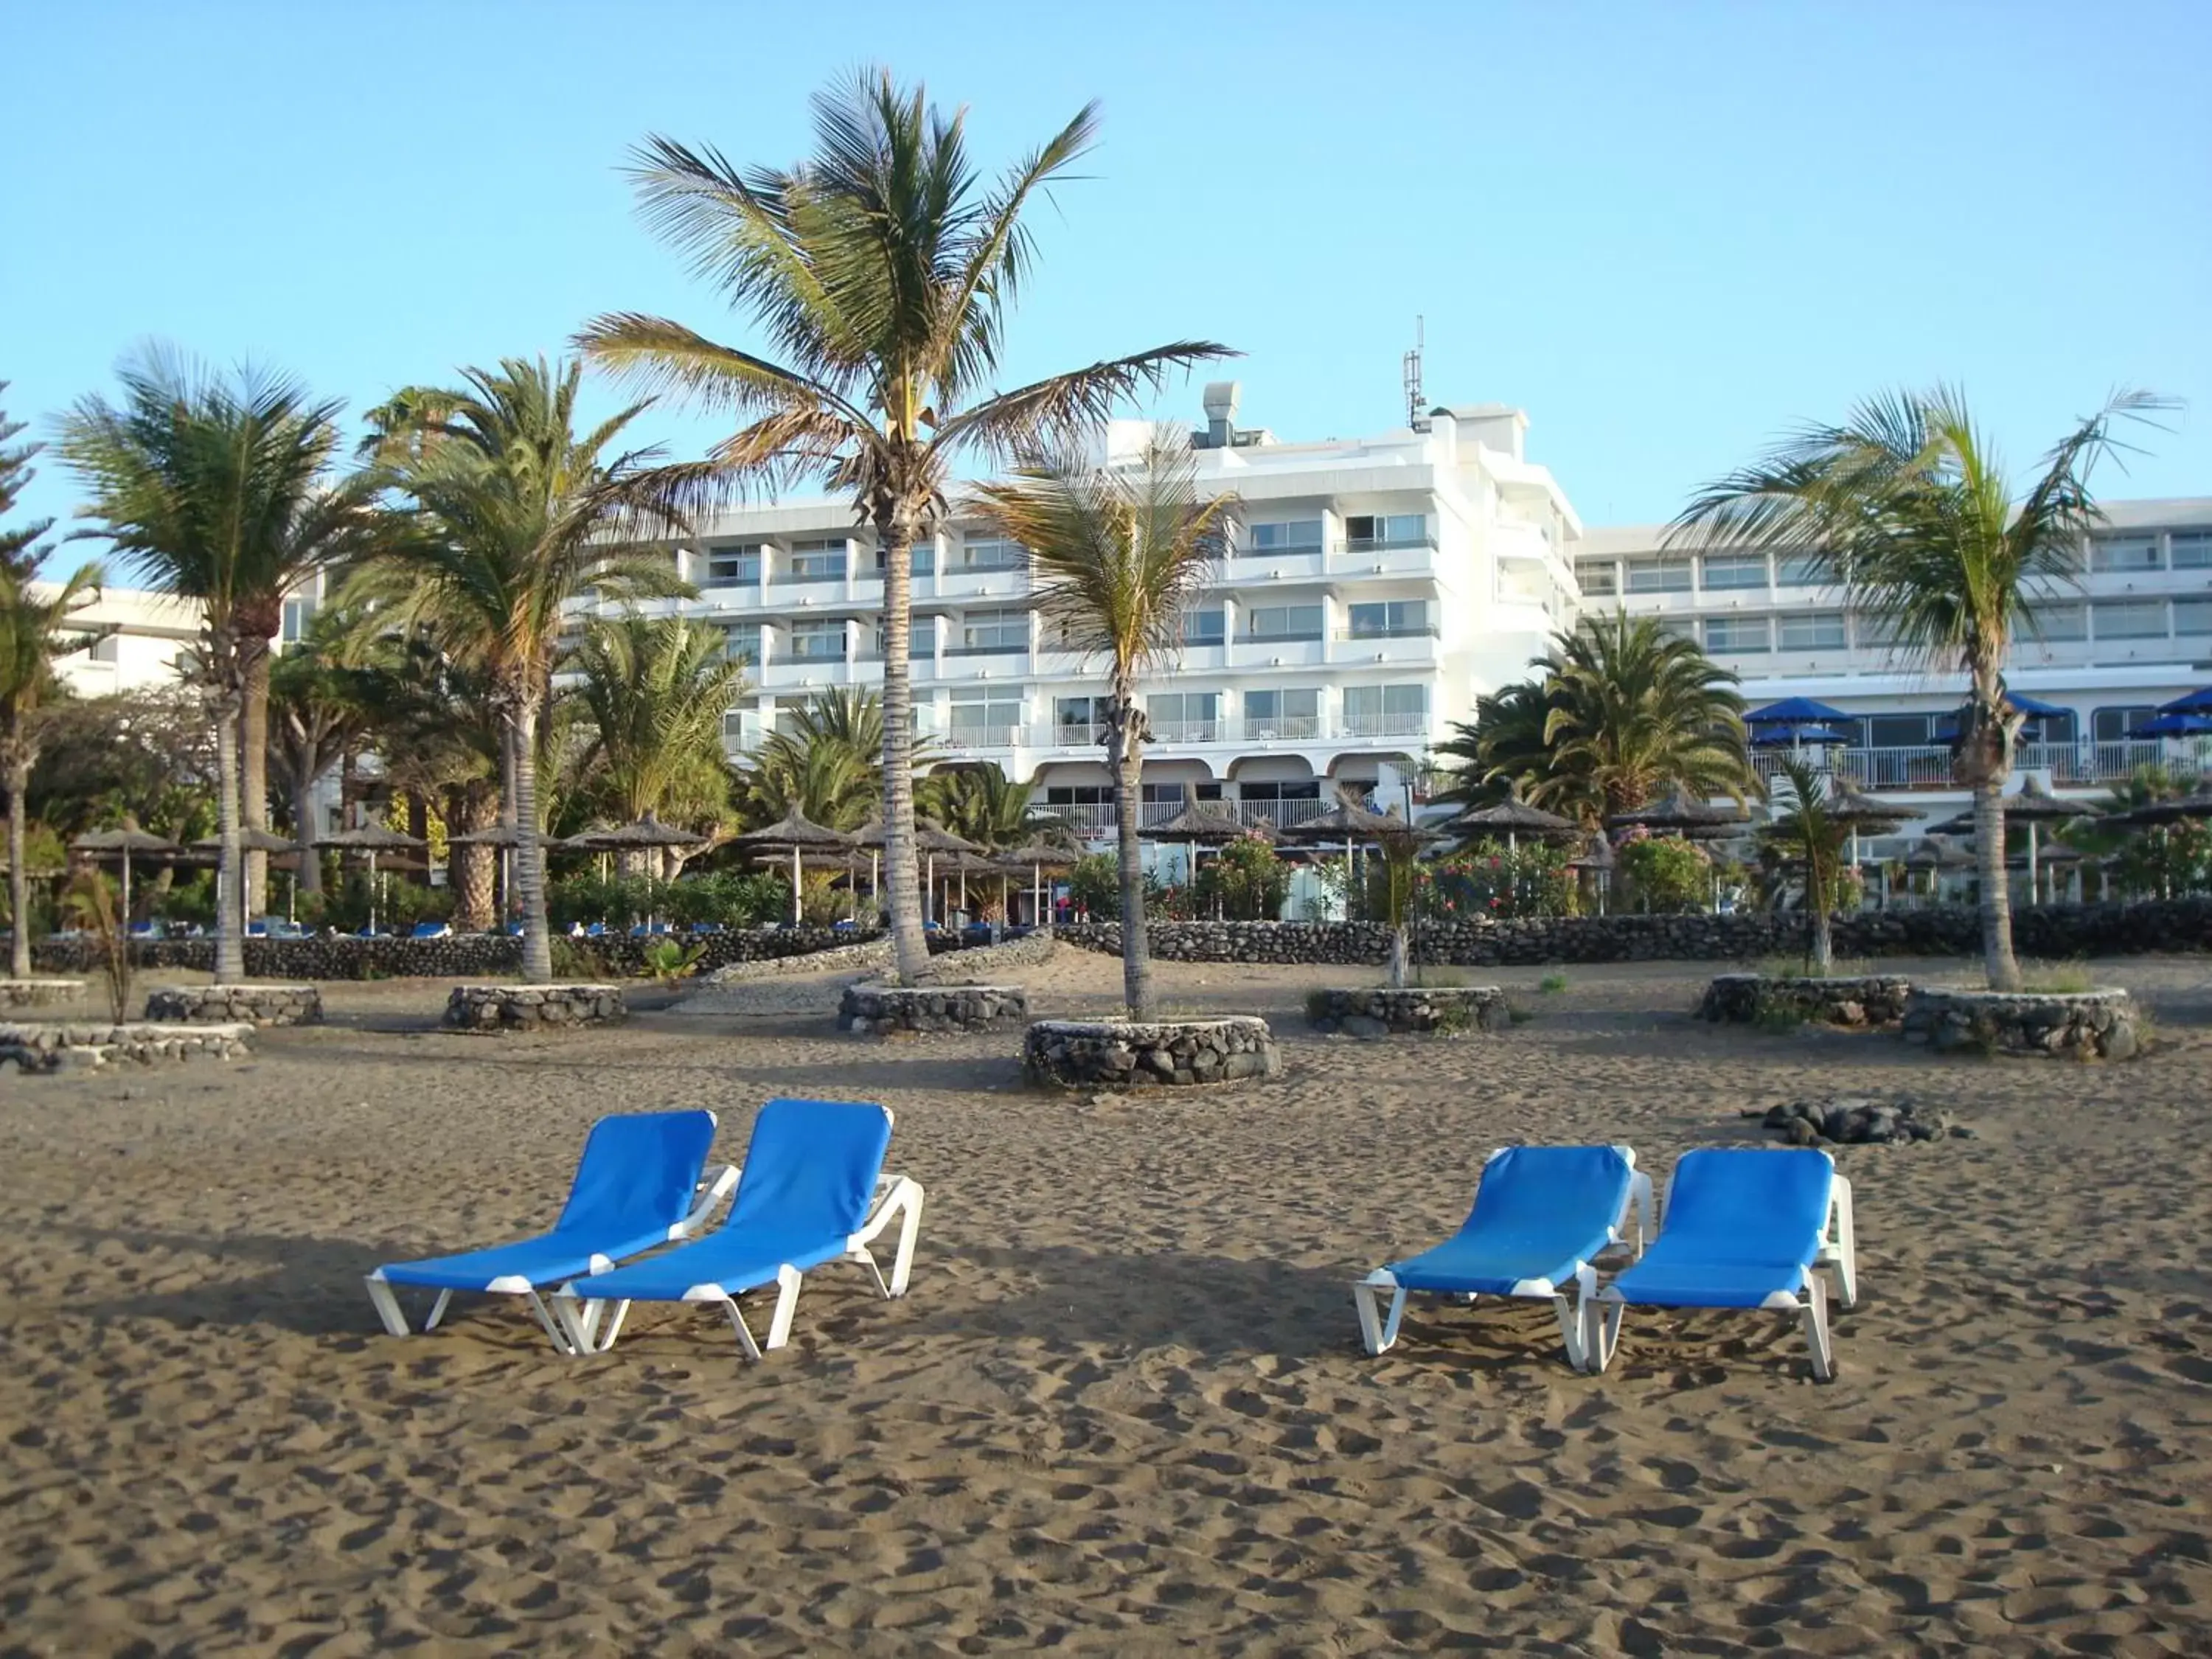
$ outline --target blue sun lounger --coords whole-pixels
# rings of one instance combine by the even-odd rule
[[[1569,1363],[1578,1370],[1584,1366],[1583,1310],[1595,1289],[1594,1259],[1624,1243],[1622,1233],[1632,1200],[1639,1220],[1633,1248],[1638,1249],[1651,1224],[1650,1179],[1634,1169],[1634,1152],[1625,1146],[1499,1148],[1486,1160],[1468,1218],[1454,1237],[1416,1256],[1377,1269],[1352,1288],[1364,1343],[1369,1354],[1380,1354],[1394,1345],[1410,1291],[1550,1299],[1555,1305]],[[1378,1311],[1379,1294],[1392,1293],[1387,1316]],[[1568,1301],[1568,1285],[1576,1285],[1579,1301]]]
[[[1676,1164],[1668,1184],[1661,1231],[1646,1254],[1587,1302],[1586,1342],[1594,1370],[1602,1371],[1617,1347],[1621,1321],[1627,1307],[1789,1310],[1802,1316],[1816,1379],[1828,1382],[1834,1372],[1822,1268],[1833,1270],[1843,1305],[1851,1307],[1856,1299],[1856,1249],[1850,1188],[1826,1152],[1816,1149],[1705,1149],[1686,1152]]]
[[[588,1136],[567,1202],[551,1231],[532,1238],[466,1254],[383,1265],[367,1276],[368,1290],[388,1333],[398,1337],[410,1333],[392,1287],[402,1285],[434,1289],[439,1293],[423,1328],[435,1328],[456,1291],[522,1296],[559,1351],[568,1351],[569,1335],[550,1313],[539,1292],[695,1232],[737,1182],[736,1172],[726,1167],[708,1170],[704,1164],[717,1127],[714,1112],[700,1109],[605,1116],[594,1124]]]
[[[754,1361],[787,1341],[803,1273],[833,1261],[864,1263],[886,1298],[906,1293],[925,1194],[913,1180],[882,1174],[893,1122],[890,1110],[876,1104],[775,1098],[764,1103],[756,1120],[729,1216],[716,1231],[692,1243],[629,1267],[580,1276],[556,1292],[552,1304],[577,1352],[605,1352],[613,1346],[630,1304],[639,1301],[696,1303],[716,1305],[727,1314],[744,1354]],[[765,1341],[757,1342],[738,1307],[739,1294],[771,1285],[778,1291]],[[896,1219],[901,1224],[893,1269],[888,1283],[867,1246]]]

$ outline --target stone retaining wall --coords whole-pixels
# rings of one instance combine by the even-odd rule
[[[1478,1030],[1491,1032],[1510,1023],[1506,993],[1499,987],[1437,987],[1358,989],[1316,989],[1307,995],[1307,1018],[1315,1030],[1370,1039],[1395,1033],[1438,1033],[1455,1035]]]
[[[1198,1085],[1277,1076],[1282,1068],[1279,1054],[1267,1024],[1257,1017],[1236,1016],[1211,1019],[1152,1023],[1042,1021],[1030,1024],[1024,1040],[1024,1068],[1030,1081],[1072,1087],[1133,1088],[1167,1085]]]
[[[65,979],[33,979],[27,980],[0,980],[0,1009],[52,1006],[83,1000],[88,988],[86,981]]]
[[[2133,1057],[2140,1048],[2136,1010],[2125,989],[2106,988],[2079,993],[2003,993],[1973,989],[1915,987],[1907,1001],[1900,1030],[1906,1042],[1927,1044],[1936,1052],[1969,1052],[1988,1055],[2123,1060]]]
[[[40,1023],[0,1024],[0,1074],[95,1068],[124,1060],[143,1064],[201,1058],[228,1059],[249,1054],[252,1026],[242,1024],[182,1026],[137,1023]]]
[[[176,1024],[248,1024],[259,1028],[322,1023],[325,1015],[320,989],[311,984],[225,985],[171,987],[150,993],[144,1012],[148,1020]]]
[[[530,987],[514,985],[462,986],[453,988],[443,1018],[445,1025],[462,1031],[484,1033],[570,1029],[582,1025],[618,1023],[627,1017],[623,988],[610,984],[568,984]]]
[[[846,987],[836,1020],[839,1030],[858,1035],[882,1035],[896,1032],[981,1031],[1029,1019],[1026,994],[1021,988],[1000,986],[934,986],[910,988],[863,984]]]
[[[1419,924],[1412,931],[1414,961],[1461,966],[1535,965],[1655,960],[1743,961],[1805,951],[1805,919],[1796,914],[1741,913],[1723,916],[1698,915],[1473,920]],[[2014,946],[2022,956],[2051,958],[2212,950],[2212,897],[2126,904],[2031,907],[2014,913]],[[1154,956],[1166,960],[1313,964],[1380,964],[1387,959],[1391,930],[1379,923],[1154,921],[1147,928]],[[1980,955],[1978,915],[1970,907],[1950,907],[1863,913],[1835,919],[1834,949],[1842,957]],[[1059,927],[1055,935],[1073,945],[1119,955],[1120,922],[1094,921]]]
[[[1772,1018],[1784,1018],[1855,1028],[1893,1026],[1901,1019],[1911,987],[1910,981],[1896,975],[1849,977],[1771,976],[1747,973],[1720,975],[1711,981],[1699,1009],[1708,1021],[1756,1024]]]

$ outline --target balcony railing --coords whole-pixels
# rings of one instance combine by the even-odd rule
[[[1242,725],[1242,736],[1246,741],[1310,740],[1320,738],[1323,725],[1317,715],[1269,717],[1247,716]]]
[[[777,573],[770,576],[770,586],[789,586],[833,583],[841,583],[846,580],[846,568],[842,565],[830,569],[807,569]]]
[[[1236,558],[1251,558],[1319,555],[1324,551],[1324,543],[1318,540],[1308,543],[1263,546],[1237,544],[1229,550]]]
[[[710,574],[698,585],[704,590],[742,586],[752,586],[759,585],[760,573],[757,567],[750,569],[742,569],[735,573]]]
[[[1437,544],[1433,536],[1424,534],[1417,537],[1394,538],[1357,539],[1348,538],[1339,544],[1339,550],[1346,556],[1360,555],[1378,552],[1417,550],[1434,550]]]
[[[984,642],[947,644],[944,654],[950,657],[1001,656],[1026,654],[1031,647],[1028,641],[991,644]]]
[[[1222,739],[1224,723],[1217,720],[1158,720],[1151,723],[1152,740],[1157,744],[1186,744],[1214,743]]]
[[[1287,644],[1317,642],[1325,639],[1324,629],[1314,629],[1271,634],[1248,633],[1237,636],[1237,643],[1259,648]]]
[[[1279,830],[1310,820],[1331,809],[1329,804],[1317,798],[1286,799],[1203,800],[1200,804],[1205,810],[1231,816],[1249,827],[1265,822]],[[1117,810],[1112,802],[1046,805],[1035,810],[1066,823],[1083,836],[1093,839],[1111,836],[1118,828]],[[1148,833],[1183,811],[1183,801],[1178,799],[1146,801],[1140,805],[1139,826]]]
[[[2014,752],[2015,772],[2048,772],[2056,787],[2098,787],[2124,781],[2139,766],[2155,764],[2212,776],[2212,755],[2193,754],[2151,741],[2082,742],[2069,744],[2023,744]],[[1934,744],[1923,745],[1829,749],[1815,751],[1832,768],[1848,775],[1868,791],[1944,792],[1959,787],[1954,781],[1950,745]],[[1754,769],[1764,778],[1777,775],[1788,750],[1759,750],[1753,753]]]
[[[939,750],[950,753],[968,752],[982,750],[1011,750],[1018,745],[1022,732],[1018,726],[963,726],[939,732],[921,734]]]
[[[1340,725],[1340,736],[1349,738],[1422,737],[1430,730],[1429,715],[1424,714],[1387,714],[1345,716]]]
[[[1339,641],[1352,641],[1420,637],[1440,637],[1440,624],[1428,623],[1405,623],[1363,626],[1348,626],[1334,633],[1333,637]]]

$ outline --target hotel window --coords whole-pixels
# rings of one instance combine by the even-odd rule
[[[1768,617],[1717,617],[1706,618],[1704,624],[1705,647],[1708,653],[1737,654],[1764,653],[1771,648]]]
[[[1320,551],[1323,542],[1323,522],[1318,518],[1252,524],[1245,527],[1244,550],[1249,554],[1286,554]]]
[[[793,542],[787,561],[787,580],[793,583],[842,580],[846,574],[847,545],[843,538]]]
[[[1687,640],[1694,643],[1699,643],[1698,626],[1695,618],[1684,617],[1662,617],[1656,619],[1659,632],[1667,636]],[[1598,619],[1585,617],[1585,626],[1595,628]]]
[[[2157,710],[2151,704],[2098,708],[2092,715],[2093,739],[2100,744],[2126,741],[2128,730],[2155,716]]]
[[[1170,742],[1212,741],[1218,735],[1218,692],[1152,695],[1148,700],[1146,714],[1154,738]]]
[[[908,655],[910,663],[933,659],[936,654],[937,617],[917,614],[910,618]],[[878,617],[873,626],[873,657],[879,660],[886,655],[888,647],[887,620]]]
[[[2203,531],[2174,532],[2171,538],[2171,556],[2172,568],[2176,569],[2212,568],[2212,532]]]
[[[281,626],[281,641],[286,644],[296,644],[304,638],[307,627],[316,611],[315,602],[309,599],[290,599],[283,601]]]
[[[1776,581],[1778,586],[1786,587],[1829,585],[1833,580],[1820,556],[1807,553],[1778,555],[1776,564]]]
[[[1631,593],[1687,592],[1692,587],[1692,562],[1686,557],[1647,556],[1629,559],[1626,568],[1626,591]]]
[[[2094,537],[2089,546],[2089,569],[2095,573],[2133,573],[2160,570],[2163,567],[2156,536]]]
[[[1866,718],[1867,746],[1877,748],[1919,747],[1929,743],[1930,716],[1924,713],[1903,714],[1875,714]]]
[[[2080,604],[2060,604],[2033,606],[2029,612],[2029,633],[2032,637],[2050,642],[2081,641],[2088,638],[2087,606]]]
[[[1018,653],[1029,650],[1030,635],[1030,613],[1018,610],[971,611],[963,617],[962,652],[970,654]]]
[[[1142,800],[1147,806],[1180,809],[1185,799],[1184,784],[1175,782],[1142,784]],[[1218,802],[1223,799],[1223,786],[1218,781],[1200,781],[1190,786],[1194,798],[1202,802]],[[1174,815],[1171,810],[1145,813],[1145,820],[1149,823]]]
[[[1323,607],[1319,605],[1255,607],[1245,611],[1246,636],[1250,640],[1281,641],[1316,641],[1322,638],[1324,623]]]
[[[970,743],[988,740],[1003,744],[1012,742],[1012,735],[1021,723],[1021,704],[1019,690],[1010,689],[957,692],[951,702],[949,727],[952,737]]]
[[[750,664],[757,663],[759,659],[761,630],[757,624],[724,626],[722,653],[726,661]]]
[[[1352,735],[1415,736],[1425,729],[1428,706],[1428,687],[1423,684],[1346,687],[1343,694],[1345,723]]]
[[[1182,616],[1182,639],[1184,645],[1221,645],[1225,638],[1225,612],[1221,608],[1187,611]]]
[[[94,641],[87,649],[88,659],[91,662],[112,665],[119,662],[120,635],[110,633]]]
[[[1765,587],[1767,583],[1767,564],[1764,553],[1710,553],[1702,559],[1702,586],[1708,589],[1736,589]]]
[[[1345,521],[1347,550],[1359,551],[1426,545],[1428,538],[1428,520],[1425,514],[1347,516]]]
[[[1318,801],[1321,798],[1319,779],[1304,781],[1255,781],[1239,784],[1239,799],[1249,802]]]
[[[1850,617],[1850,628],[1855,645],[1863,648],[1885,648],[1895,647],[1899,643],[1899,636],[1894,618],[1878,613],[1856,613]]]
[[[1778,618],[1779,650],[1787,651],[1838,650],[1844,647],[1846,641],[1845,623],[1842,612],[1817,611],[1784,615]]]
[[[715,549],[708,550],[707,575],[702,586],[708,587],[758,585],[761,569],[760,550],[748,549]]]
[[[1080,696],[1056,698],[1054,719],[1057,737],[1061,743],[1087,744],[1103,741],[1110,701],[1103,697]]]
[[[842,619],[798,621],[790,625],[790,654],[793,659],[812,661],[842,660],[846,653],[847,626]]]
[[[1426,600],[1411,600],[1354,604],[1348,608],[1349,624],[1348,637],[1355,639],[1407,637],[1431,633]]]
[[[935,549],[933,544],[916,544],[910,550],[910,575],[923,576],[933,574],[935,568]],[[873,570],[879,577],[885,571],[887,561],[886,553],[879,548],[873,555]]]
[[[2099,603],[2093,607],[2096,635],[2099,640],[2163,638],[2167,634],[2165,602],[2163,600]]]
[[[1618,562],[1612,561],[1577,563],[1576,569],[1577,580],[1584,597],[1600,597],[1615,595],[1619,591],[1620,574]]]
[[[1310,738],[1319,734],[1320,696],[1317,688],[1247,691],[1243,702],[1247,738]]]
[[[2173,602],[2175,633],[2179,635],[2193,636],[2212,635],[2212,598],[2203,597],[2177,598]]]
[[[993,537],[964,538],[954,553],[951,568],[957,572],[981,572],[1024,569],[1028,564],[1028,551],[1021,544],[1007,538]]]

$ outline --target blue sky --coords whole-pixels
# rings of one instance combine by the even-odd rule
[[[1381,431],[1402,421],[1399,357],[1425,314],[1431,401],[1511,401],[1530,412],[1530,454],[1553,467],[1588,524],[1657,520],[1782,428],[1893,382],[1960,381],[2017,471],[2115,386],[2142,386],[2191,401],[2106,495],[2212,495],[2212,3],[2171,0],[1593,4],[772,5],[639,3],[78,3],[0,7],[0,68],[12,141],[0,195],[0,374],[9,413],[40,424],[83,392],[109,390],[117,357],[149,336],[222,363],[252,356],[363,408],[397,386],[507,355],[558,350],[580,320],[605,308],[654,310],[745,343],[751,335],[637,225],[620,166],[629,146],[655,131],[779,164],[804,152],[809,92],[857,61],[879,61],[970,109],[976,153],[995,164],[1039,141],[1094,95],[1104,104],[1104,144],[1037,218],[1043,262],[1012,332],[1011,380],[1187,335],[1243,349],[1244,420],[1297,440]],[[700,447],[711,423],[655,411],[647,428],[681,454]],[[24,507],[65,517],[73,494],[51,455]],[[1195,385],[1178,387],[1161,412],[1196,417]]]

